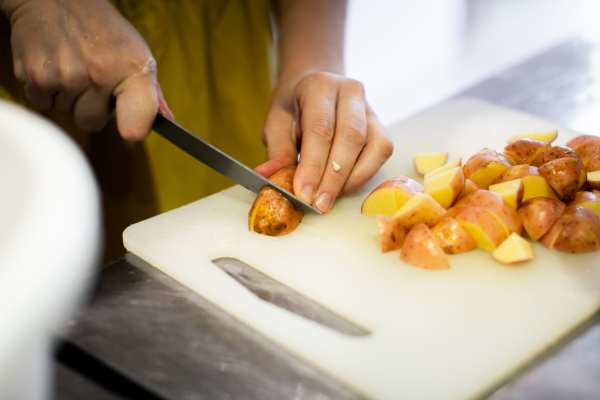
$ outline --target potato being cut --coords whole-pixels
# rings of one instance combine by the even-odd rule
[[[412,179],[404,176],[400,176],[388,179],[377,186],[365,199],[362,204],[361,210],[362,214],[369,216],[381,215],[390,216],[394,215],[396,211],[406,203],[415,193],[423,191],[423,186],[419,183]]]
[[[433,170],[432,170],[424,175],[424,178],[427,178],[429,176],[433,176],[433,175],[447,170],[452,168],[461,166],[461,159],[459,158],[446,163],[446,164],[437,168]]]
[[[504,154],[509,161],[514,165],[523,164],[527,164],[535,166],[540,166],[543,153],[544,153],[549,146],[545,143],[537,140],[529,139],[519,139],[507,145],[504,150]]]
[[[513,233],[505,240],[492,252],[492,256],[498,261],[504,264],[513,264],[525,262],[534,259],[534,254],[533,249],[530,243],[519,235],[515,233]]]
[[[264,187],[258,194],[249,212],[248,221],[249,229],[254,232],[271,236],[279,236],[287,234],[293,231],[298,226],[302,219],[304,214],[300,211],[296,210],[292,204],[276,190],[269,187]],[[283,168],[274,174],[270,179],[274,183],[292,193],[293,193],[293,180],[296,168],[295,165]]]
[[[525,164],[521,164],[519,165],[515,165],[510,167],[501,177],[498,182],[504,182],[522,178],[526,176],[532,176],[539,175],[538,168],[536,167]]]
[[[597,171],[587,172],[587,181],[591,188],[596,189],[600,189],[600,170]]]
[[[553,190],[547,182],[544,177],[540,176],[527,176],[522,178],[523,182],[523,195],[522,202],[525,202],[533,198],[541,197],[550,198],[556,198],[556,195]]]
[[[487,251],[492,251],[509,236],[509,233],[499,220],[493,213],[486,209],[481,207],[474,208],[464,208],[456,217],[456,219],[464,230],[473,238],[478,248]]]
[[[512,209],[516,210],[520,203],[523,193],[523,183],[521,179],[514,179],[516,180],[508,181],[492,185],[489,188],[490,191],[496,193],[501,196],[507,206],[511,207]]]
[[[520,139],[531,139],[535,140],[549,144],[553,142],[557,138],[558,134],[558,130],[554,130],[550,131],[543,131],[528,133],[518,134],[513,136],[509,139],[509,143],[512,143]]]
[[[449,268],[448,257],[440,247],[430,230],[426,225],[421,223],[416,225],[408,232],[401,250],[401,258],[406,262],[417,267],[428,269],[445,269]]]
[[[539,240],[542,236],[546,234],[563,213],[565,209],[565,204],[559,200],[554,198],[533,198],[522,205],[518,212],[519,216],[527,234],[534,240]]]
[[[442,166],[447,162],[448,158],[448,152],[424,152],[422,153],[417,153],[414,158],[414,162],[415,168],[419,174],[424,175]]]
[[[510,167],[510,163],[504,157],[493,150],[485,149],[471,157],[463,167],[465,178],[469,179],[481,189],[487,189],[489,185],[497,181],[505,172]]]
[[[384,253],[390,251],[396,250],[401,248],[406,235],[406,230],[395,218],[379,215],[381,216],[377,216],[378,233],[381,246],[381,251]]]
[[[546,235],[542,238],[541,243],[547,247],[563,252],[576,253],[593,251],[600,248],[600,217],[590,210],[586,208],[578,206],[570,206],[557,221]]]
[[[423,223],[429,226],[433,226],[446,214],[446,210],[429,195],[424,193],[416,193],[394,214],[394,218],[398,220],[400,224],[409,229],[418,224]]]
[[[470,251],[476,248],[476,244],[474,240],[461,226],[456,219],[445,215],[431,230],[431,231],[440,246],[446,253],[453,254],[461,253]]]
[[[426,175],[424,182],[424,186],[425,192],[431,196],[444,208],[449,208],[461,192],[464,185],[464,175],[461,167],[455,167],[433,175]]]
[[[581,162],[579,159],[568,157],[562,157],[548,162],[539,167],[539,174],[544,177],[546,181],[559,197],[560,198],[567,201],[573,198],[579,187],[579,182],[582,166]]]

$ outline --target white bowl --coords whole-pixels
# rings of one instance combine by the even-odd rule
[[[49,384],[51,337],[70,315],[83,294],[97,262],[100,242],[100,217],[99,196],[94,177],[86,159],[66,134],[50,123],[22,108],[0,101],[0,399],[41,399],[49,397]]]

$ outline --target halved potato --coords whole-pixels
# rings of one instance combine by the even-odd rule
[[[523,164],[527,164],[537,166],[541,165],[541,160],[543,154],[549,146],[548,144],[534,139],[519,139],[507,145],[504,150],[504,154],[509,161],[514,165]]]
[[[447,170],[452,168],[461,166],[461,159],[459,158],[460,159],[455,159],[449,162],[444,165],[429,172],[424,175],[424,178],[427,178],[428,176],[432,176],[436,174]]]
[[[446,214],[446,210],[429,195],[425,193],[416,193],[394,214],[394,218],[403,226],[408,229],[420,223],[423,223],[429,226],[433,226]]]
[[[423,152],[421,153],[417,153],[414,158],[414,162],[415,168],[419,174],[424,175],[442,166],[447,162],[448,158],[448,152]]]
[[[478,248],[487,251],[492,251],[509,236],[509,234],[498,218],[493,213],[486,209],[481,207],[467,208],[460,211],[456,218],[460,225],[474,240]]]
[[[533,198],[524,203],[518,211],[519,216],[527,234],[534,240],[538,240],[547,233],[554,224],[561,216],[565,209],[565,204],[559,200],[554,198]]]
[[[459,200],[455,206],[448,211],[448,216],[457,216],[463,209],[482,208],[490,211],[495,218],[497,218],[507,233],[507,235],[513,232],[521,233],[522,229],[522,225],[516,211],[507,206],[499,195],[487,190],[478,190],[470,194]]]
[[[431,230],[431,231],[440,246],[446,253],[453,254],[467,252],[474,249],[476,246],[474,239],[463,229],[456,219],[445,215]]]
[[[420,223],[416,225],[408,232],[401,250],[401,257],[405,262],[418,267],[428,269],[445,269],[449,268],[448,257],[440,247],[430,230],[425,224]]]
[[[585,208],[589,209],[595,213],[600,216],[600,192],[597,193],[596,191],[592,192],[584,191],[582,192],[577,192],[575,198],[570,205],[578,205]]]
[[[498,261],[504,264],[513,264],[525,262],[534,259],[534,254],[533,249],[530,243],[519,235],[515,233],[513,233],[505,240],[492,252],[492,256]]]
[[[580,158],[575,151],[569,148],[560,146],[550,146],[545,151],[542,156],[541,163],[544,164],[550,161],[566,157],[574,158],[575,159],[580,160]]]
[[[301,211],[295,209],[291,203],[277,191],[269,187],[263,187],[259,192],[249,212],[248,222],[249,229],[254,232],[271,236],[279,236],[287,234],[295,230],[301,221],[304,215]],[[293,193],[293,180],[296,168],[295,166],[288,166],[275,173],[270,179],[274,183],[292,193]]]
[[[405,176],[398,176],[386,180],[377,186],[365,199],[362,204],[361,210],[362,214],[369,216],[382,215],[391,216],[412,197],[415,193],[423,191],[423,186],[415,180]]]
[[[457,199],[461,199],[467,195],[476,191],[480,189],[470,179],[465,179],[463,189]]]
[[[540,175],[544,177],[546,181],[559,197],[567,201],[573,198],[579,187],[579,182],[582,165],[580,159],[569,157],[564,157],[547,162],[540,167],[539,170]]]
[[[510,166],[510,164],[505,157],[490,149],[483,149],[469,159],[463,168],[465,178],[470,179],[478,187],[482,189],[487,189],[489,185],[497,181],[505,172]]]

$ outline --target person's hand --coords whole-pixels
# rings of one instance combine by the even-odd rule
[[[149,132],[159,106],[170,115],[157,80],[155,60],[145,42],[132,26],[105,0],[4,0],[1,5],[11,22],[11,38],[15,76],[24,84],[27,97],[34,107],[43,112],[55,110],[72,114],[77,126],[86,131],[99,131],[105,126],[112,114],[111,101],[115,100],[118,130],[123,138],[131,140],[140,140]]]
[[[357,189],[369,180],[392,154],[393,148],[392,142],[385,135],[382,126],[366,101],[363,85],[359,82],[342,76],[328,73],[313,73],[305,77],[293,88],[276,90],[263,132],[263,138],[268,150],[269,161],[257,167],[257,171],[265,176],[269,176],[284,166],[297,163],[297,150],[300,149],[299,163],[294,181],[294,192],[301,198],[324,212],[329,211],[339,195]]]

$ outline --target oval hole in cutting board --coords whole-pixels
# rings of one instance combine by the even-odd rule
[[[253,294],[260,299],[278,307],[346,335],[353,336],[370,336],[370,331],[344,318],[332,311],[282,283],[268,276],[240,260],[232,257],[222,257],[211,260],[220,269]]]

